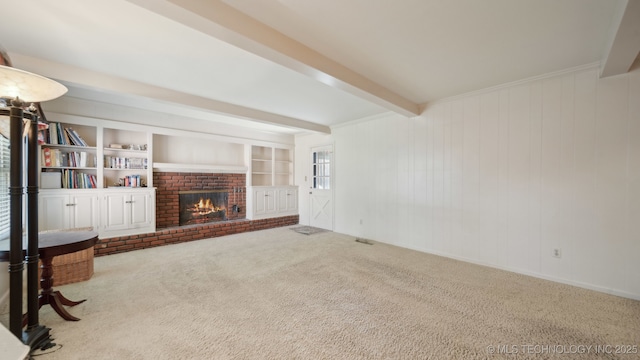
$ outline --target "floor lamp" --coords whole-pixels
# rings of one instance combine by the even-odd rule
[[[27,218],[27,273],[28,323],[26,331],[22,332],[22,295],[23,291],[22,274],[24,269],[25,255],[23,245],[23,155],[25,104],[48,101],[61,96],[68,91],[63,85],[44,77],[8,66],[0,65],[0,97],[10,102],[10,156],[11,160],[9,189],[10,207],[10,262],[9,266],[10,280],[10,311],[9,330],[26,344],[34,348],[44,347],[49,341],[49,329],[38,324],[38,246],[37,223],[37,116],[31,113],[28,131],[27,163],[28,177],[27,191],[29,204]]]

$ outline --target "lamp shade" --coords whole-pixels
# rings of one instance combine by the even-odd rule
[[[26,102],[42,102],[54,99],[63,95],[67,92],[67,88],[63,85],[57,82],[39,75],[11,67],[0,65],[0,97],[10,98],[14,98],[18,97]]]

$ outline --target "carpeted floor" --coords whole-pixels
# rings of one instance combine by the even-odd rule
[[[48,306],[41,309],[41,323],[51,327],[56,342],[62,345],[35,359],[431,359],[638,359],[637,348],[640,343],[640,302],[395,247],[376,242],[373,247],[359,243],[352,237],[331,232],[314,234],[314,241],[288,228],[278,228],[95,258],[95,276],[87,282],[60,286],[59,290],[72,299],[88,298],[87,302],[70,309],[71,313],[83,319],[78,322],[64,322]],[[636,354],[620,355],[612,353],[621,345],[636,346]]]

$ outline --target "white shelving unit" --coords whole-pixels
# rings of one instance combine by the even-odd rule
[[[46,188],[96,188],[100,187],[99,180],[99,170],[97,165],[98,151],[96,145],[97,140],[95,127],[78,125],[60,124],[63,126],[57,126],[53,122],[49,128],[55,127],[59,129],[73,129],[76,134],[89,146],[72,145],[63,141],[51,139],[50,137],[45,137],[45,143],[40,145],[40,165],[41,171],[44,175],[41,176],[41,187]],[[75,179],[81,179],[81,181],[67,181],[72,177]],[[67,139],[69,136],[62,135]]]
[[[247,210],[247,218],[252,219],[257,219],[298,214],[298,188],[294,186],[293,155],[293,149],[251,145],[246,148],[250,170],[247,179]]]
[[[293,185],[293,162],[292,151],[286,149],[274,148],[274,178],[273,185],[278,186]]]
[[[133,131],[108,128],[103,129],[102,163],[104,187],[140,187],[147,186],[152,187],[153,177],[151,157],[152,135],[147,132]]]
[[[293,158],[291,149],[252,145],[248,151],[251,155],[249,160],[250,166],[250,178],[248,182],[248,186],[284,186],[293,185]]]
[[[155,191],[153,187],[152,150],[152,134],[144,130],[106,126],[100,121],[95,127],[76,122],[84,120],[73,117],[71,122],[62,121],[57,128],[72,128],[88,146],[66,145],[46,143],[40,145],[41,156],[40,163],[40,185],[42,189],[39,194],[39,231],[65,228],[91,226],[99,232],[101,237],[118,236],[155,231]],[[65,186],[65,176],[71,172],[82,175],[77,176],[82,179],[86,175],[93,178],[90,182],[76,181],[77,186]],[[45,152],[54,152],[64,160],[57,164],[46,164]],[[82,154],[82,164],[76,161],[77,154]],[[120,202],[125,205],[115,207]]]
[[[252,186],[271,186],[273,181],[273,149],[269,147],[259,146],[251,146],[251,173],[250,177]]]

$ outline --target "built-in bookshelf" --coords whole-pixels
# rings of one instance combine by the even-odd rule
[[[268,186],[272,185],[273,164],[272,161],[272,147],[256,146],[251,146],[251,184],[254,186]]]
[[[82,125],[70,125],[54,122],[39,130],[39,138],[41,157],[41,188],[66,188],[70,189],[87,188],[98,188],[97,167],[96,128]]]
[[[251,180],[250,186],[280,186],[293,185],[293,164],[292,151],[289,149],[264,146],[250,146]]]
[[[105,128],[103,131],[103,174],[105,187],[142,187],[147,185],[152,177],[150,173],[149,158],[149,144],[151,140],[151,135],[147,132]]]
[[[274,151],[274,185],[277,186],[289,185],[293,185],[294,181],[293,178],[293,164],[292,151],[287,149],[275,148]]]
[[[121,187],[131,188],[148,186],[152,176],[149,153],[151,134],[145,131],[135,131],[120,129],[55,122],[51,122],[47,126],[40,129],[38,135],[41,155],[40,162],[40,187],[44,189],[79,189]]]

